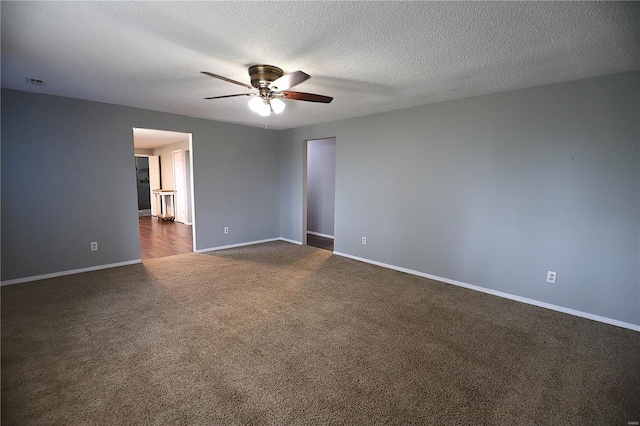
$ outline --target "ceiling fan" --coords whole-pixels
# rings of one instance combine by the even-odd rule
[[[334,99],[331,97],[315,94],[291,91],[289,89],[309,79],[309,75],[301,71],[296,71],[288,74],[284,74],[283,70],[275,66],[261,64],[248,67],[248,72],[251,79],[251,86],[228,78],[205,71],[200,73],[250,89],[257,89],[257,91],[246,93],[218,96],[203,98],[206,99],[217,99],[244,96],[250,96],[254,98],[249,101],[249,107],[255,112],[263,116],[269,116],[272,112],[279,114],[285,107],[285,103],[279,98],[303,101],[325,103],[329,103]]]

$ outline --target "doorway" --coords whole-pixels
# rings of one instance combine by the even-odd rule
[[[169,256],[194,251],[195,239],[193,207],[192,145],[192,134],[151,129],[133,128],[133,135],[136,164],[148,164],[148,192],[150,200],[150,209],[139,210],[139,221],[141,252],[141,259],[146,259]],[[142,187],[138,184],[140,188],[138,192],[140,199],[146,187]]]
[[[140,156],[136,156],[135,160],[137,191],[138,209],[139,215],[144,215],[151,214],[151,189],[150,191],[151,184],[150,180],[149,159],[148,157]]]
[[[303,244],[310,245],[333,252],[335,236],[335,187],[336,165],[336,137],[311,140],[305,142],[304,192],[303,225]]]
[[[173,179],[174,180],[173,187],[175,190],[175,220],[181,223],[187,223],[186,218],[186,201],[187,197],[185,196],[186,186],[185,182],[186,180],[184,162],[184,150],[174,150],[172,153]]]

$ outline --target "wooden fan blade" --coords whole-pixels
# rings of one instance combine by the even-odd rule
[[[239,82],[225,77],[208,72],[204,71],[201,71],[201,73],[209,76],[215,78],[244,87],[249,89],[253,89],[253,87],[244,83]]]
[[[236,94],[219,96],[209,97],[203,98],[208,100],[211,99],[217,99],[234,97],[243,96],[252,96],[255,94],[251,93],[245,93],[241,94]]]
[[[279,95],[284,98],[288,99],[304,101],[324,103],[329,103],[334,99],[331,97],[315,94],[305,93],[301,92],[285,91],[283,92],[279,92]]]
[[[284,75],[280,77],[274,81],[268,87],[273,90],[286,90],[301,83],[310,78],[309,75],[301,71],[295,71],[295,72]]]

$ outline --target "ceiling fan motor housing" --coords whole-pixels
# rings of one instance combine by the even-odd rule
[[[282,69],[278,67],[270,65],[264,65],[255,65],[251,66],[248,70],[251,80],[251,85],[254,87],[259,89],[267,86],[279,78],[284,74]]]

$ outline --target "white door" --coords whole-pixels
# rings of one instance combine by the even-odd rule
[[[191,175],[191,163],[190,150],[186,150],[183,157],[185,169],[185,196],[186,224],[192,224],[192,202]]]
[[[149,173],[151,197],[151,212],[152,216],[156,216],[159,210],[157,196],[153,192],[154,190],[161,189],[160,170],[160,156],[149,156]]]
[[[179,151],[173,151],[173,160],[174,188],[176,192],[175,197],[175,220],[182,223],[186,223],[186,211],[185,206],[186,200],[185,193],[185,178],[183,158],[183,153],[180,149]]]

